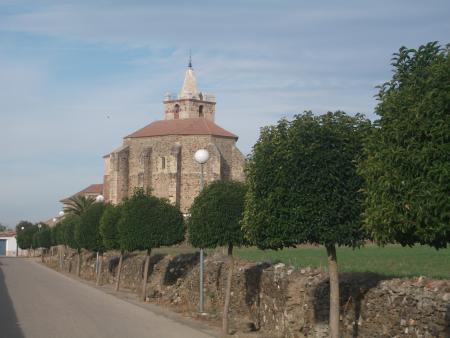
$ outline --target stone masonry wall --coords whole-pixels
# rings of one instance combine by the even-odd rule
[[[170,135],[140,138],[126,138],[124,144],[119,153],[114,152],[105,158],[105,179],[104,183],[105,191],[105,197],[114,204],[119,203],[123,198],[132,196],[136,188],[144,188],[156,196],[169,199],[173,204],[178,204],[183,213],[187,213],[194,199],[198,195],[200,188],[200,166],[194,159],[194,152],[201,148],[206,148],[210,153],[210,159],[204,166],[204,175],[206,183],[221,179],[231,179],[243,181],[244,177],[245,158],[235,146],[235,139],[205,135]]]
[[[230,324],[234,331],[254,331],[254,337],[328,337],[329,283],[327,272],[308,268],[296,270],[283,264],[255,263],[240,260],[236,262],[234,270],[230,316]],[[414,279],[392,279],[375,274],[340,274],[341,302],[341,326],[343,337],[450,337],[450,281],[433,280],[422,277]],[[175,311],[195,316],[198,310],[198,289],[199,275],[197,254],[187,254],[175,256],[156,254],[151,257],[148,285],[149,301],[169,307]],[[216,255],[205,258],[205,308],[211,321],[220,319],[223,305],[227,263],[221,255]],[[139,292],[145,255],[133,253],[125,256],[120,287]],[[114,284],[118,262],[118,252],[107,252],[103,257],[102,283]],[[94,281],[95,254],[85,252],[82,256],[81,278]],[[66,249],[63,264],[63,271],[76,274],[77,256],[75,252]],[[46,264],[59,270],[59,257],[53,249],[54,255],[46,259]]]
[[[210,102],[201,100],[191,99],[179,99],[173,100],[164,101],[165,119],[175,119],[176,115],[175,111],[176,111],[175,105],[178,105],[178,118],[197,118],[202,117],[199,113],[199,107],[203,105],[203,116],[209,120],[214,121],[215,119],[215,102]]]

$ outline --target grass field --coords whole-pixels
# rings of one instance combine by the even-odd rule
[[[441,279],[450,279],[450,248],[444,249],[438,251],[427,246],[402,247],[398,245],[391,245],[384,247],[379,247],[374,245],[370,245],[360,249],[342,248],[337,249],[339,268],[339,272],[374,272],[388,276],[399,277],[407,277],[424,276]],[[254,261],[261,261],[282,262],[296,267],[297,268],[310,266],[313,267],[321,267],[326,270],[327,268],[327,260],[325,248],[320,247],[301,247],[294,249],[284,249],[279,251],[267,250],[259,250],[255,248],[243,248],[235,250],[236,256]]]

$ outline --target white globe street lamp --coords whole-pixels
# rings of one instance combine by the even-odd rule
[[[96,202],[100,203],[104,202],[104,196],[102,195],[98,195],[95,199]]]
[[[201,167],[200,180],[200,194],[204,187],[204,164],[209,160],[210,156],[208,150],[204,149],[198,149],[194,155],[194,159],[199,163]],[[204,252],[202,248],[200,250],[200,284],[199,311],[202,315],[204,312],[203,306],[204,304],[204,296],[203,292],[204,286],[203,287],[204,281],[203,282],[204,271],[203,273],[204,267]]]
[[[64,216],[65,212],[64,214],[64,211],[60,211],[58,214],[60,218],[61,217]]]
[[[203,164],[207,162],[208,161],[210,156],[208,151],[205,149],[200,149],[198,150],[197,150],[194,156],[195,159],[199,164]]]

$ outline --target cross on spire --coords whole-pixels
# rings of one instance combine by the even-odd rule
[[[189,61],[188,68],[192,68],[192,63],[191,50],[189,50]]]

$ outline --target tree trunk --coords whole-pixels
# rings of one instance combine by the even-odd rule
[[[98,273],[98,267],[99,257],[99,253],[97,250],[96,255],[95,270],[95,274],[97,277]]]
[[[65,246],[62,246],[61,249],[60,261],[60,265],[61,271],[64,271],[64,262],[65,250]]]
[[[115,291],[119,291],[119,287],[120,283],[121,272],[123,260],[123,249],[120,254],[118,267],[117,269],[117,273],[116,280]]]
[[[233,273],[234,261],[232,253],[233,249],[233,244],[230,243],[228,246],[228,265],[229,263],[227,281],[225,296],[223,315],[222,322],[222,328],[223,334],[228,335],[229,326],[228,319],[228,315],[230,303],[231,294],[232,278]]]
[[[78,251],[77,268],[77,276],[80,277],[81,267],[81,252],[80,250],[76,250]]]
[[[41,252],[41,262],[44,263],[44,249],[45,251],[44,247]]]
[[[326,247],[328,258],[329,275],[330,283],[330,302],[329,325],[329,338],[339,338],[339,310],[340,312],[339,304],[340,306],[339,297],[339,280],[337,260],[336,251],[335,245],[327,245]]]
[[[142,283],[142,293],[141,298],[144,302],[146,300],[147,294],[147,283],[148,277],[149,263],[150,259],[151,249],[148,249],[147,252],[144,265],[144,271]]]
[[[97,276],[96,285],[99,286],[101,285],[102,269],[103,258],[103,254],[104,253],[100,252],[98,258],[98,263]]]

